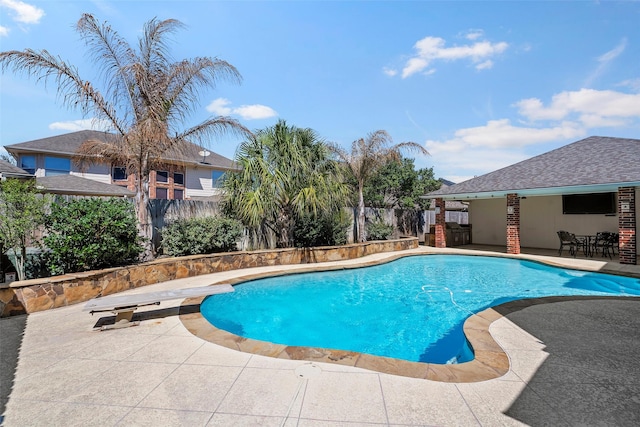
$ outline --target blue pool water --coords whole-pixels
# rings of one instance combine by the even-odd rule
[[[207,297],[201,305],[201,313],[214,326],[240,336],[281,344],[347,350],[414,361],[437,363],[457,363],[472,360],[473,356],[463,332],[464,321],[472,314],[502,303],[519,299],[552,296],[588,295],[621,296],[640,296],[640,280],[632,278],[557,268],[534,262],[494,257],[451,255],[409,256],[386,264],[355,269],[287,275],[250,281],[235,286],[235,292]]]

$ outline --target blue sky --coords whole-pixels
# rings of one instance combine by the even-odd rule
[[[219,57],[233,64],[244,77],[241,86],[221,82],[214,91],[202,93],[201,105],[191,119],[194,124],[213,114],[232,115],[252,130],[264,128],[282,119],[298,127],[311,127],[327,140],[349,147],[351,142],[381,128],[389,132],[395,142],[412,141],[425,145],[431,156],[412,155],[418,167],[433,167],[436,176],[459,182],[592,135],[640,138],[640,2],[602,1],[512,2],[350,1],[126,1],[122,0],[66,1],[0,0],[0,50],[45,49],[76,65],[85,80],[97,81],[95,68],[84,57],[85,48],[73,26],[84,12],[93,14],[135,44],[143,24],[152,18],[181,20],[187,27],[175,35],[172,53],[175,59],[199,56]],[[56,98],[56,89],[4,71],[0,78],[0,145],[6,145],[87,128],[92,120],[64,107]],[[210,144],[210,149],[232,159],[240,139],[224,136]]]

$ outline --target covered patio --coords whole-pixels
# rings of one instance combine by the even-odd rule
[[[619,237],[617,249],[609,261],[630,265],[637,265],[636,236],[637,213],[636,200],[640,185],[640,139],[589,137],[510,166],[431,193],[427,197],[435,198],[436,210],[435,247],[447,247],[445,228],[445,201],[458,200],[469,204],[469,222],[473,224],[472,243],[492,246],[493,251],[520,254],[526,247],[528,252],[541,250],[549,255],[560,248],[559,231],[592,237],[599,232],[617,233]],[[596,253],[593,258],[598,258],[601,254]]]

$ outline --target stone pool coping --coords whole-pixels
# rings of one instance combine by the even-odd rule
[[[529,305],[557,301],[567,297],[551,296],[533,299],[517,300],[484,310],[468,318],[463,325],[463,330],[473,349],[475,357],[472,361],[456,364],[443,364],[412,362],[404,360],[349,351],[311,347],[281,345],[238,336],[217,328],[208,322],[200,312],[185,308],[199,306],[205,297],[183,300],[180,319],[185,327],[193,334],[205,340],[234,350],[281,359],[328,363],[355,367],[383,373],[450,383],[462,383],[477,382],[499,378],[509,372],[510,365],[509,356],[493,337],[489,330],[491,324],[513,311]],[[239,276],[212,284],[229,283],[233,285],[259,278],[318,271],[358,268],[387,263],[407,256],[449,254],[455,254],[524,259],[557,267],[638,277],[638,270],[628,271],[623,266],[602,262],[579,260],[572,260],[552,257],[522,254],[514,255],[485,251],[473,251],[450,248],[442,249],[424,247],[419,251],[394,255],[382,259],[345,265],[316,266],[310,265],[299,268],[291,268],[264,273]]]
[[[509,372],[509,358],[503,349],[493,338],[489,331],[490,324],[504,316],[491,308],[487,309],[472,316],[465,321],[463,330],[474,351],[475,356],[472,361],[458,364],[442,364],[415,362],[342,350],[283,345],[242,337],[217,328],[207,321],[199,311],[194,312],[185,308],[200,305],[205,297],[187,298],[182,302],[180,319],[188,331],[202,339],[238,351],[282,359],[329,363],[366,369],[379,372],[414,378],[420,378],[443,382],[477,382],[497,378]],[[211,285],[229,283],[233,285],[259,278],[318,271],[336,270],[358,268],[387,263],[408,256],[424,255],[424,252],[392,256],[382,260],[365,262],[347,266],[306,267],[293,270],[281,270],[260,274],[245,275]]]

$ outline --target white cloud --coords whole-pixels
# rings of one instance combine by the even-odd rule
[[[423,70],[428,67],[429,63],[428,61],[422,58],[412,58],[407,61],[405,66],[402,71],[402,79],[407,77]],[[431,69],[433,70],[428,70],[432,75],[435,70]]]
[[[258,104],[252,105],[243,105],[237,108],[233,109],[234,114],[236,114],[247,120],[264,119],[273,117],[277,116],[277,112],[270,107]]]
[[[623,53],[626,48],[627,44],[627,39],[623,38],[616,47],[605,53],[597,58],[598,65],[594,71],[588,76],[583,85],[583,86],[588,87],[592,85],[604,72],[610,63],[614,61],[617,57]]]
[[[522,151],[505,149],[497,150],[467,149],[463,155],[457,156],[449,156],[443,159],[439,159],[437,175],[442,176],[456,183],[464,181],[488,172],[494,171],[519,162],[530,157]]]
[[[277,116],[277,112],[270,107],[258,104],[248,105],[241,105],[240,107],[230,108],[231,101],[225,98],[217,98],[209,104],[206,108],[207,111],[214,114],[226,116],[231,115],[237,115],[246,120],[266,119]]]
[[[414,56],[408,59],[402,71],[402,78],[408,77],[416,73],[425,71],[429,72],[429,66],[435,61],[439,60],[452,61],[456,60],[469,59],[474,63],[479,64],[476,68],[480,70],[490,68],[494,64],[488,59],[504,52],[509,46],[507,42],[492,43],[488,41],[477,41],[468,45],[445,47],[446,41],[441,38],[428,36],[415,43],[414,48],[417,52]],[[469,33],[466,37],[471,40],[475,40],[483,35],[476,29],[473,33]]]
[[[29,24],[38,24],[40,20],[45,14],[43,10],[35,6],[16,0],[0,0],[0,6],[12,10],[13,20],[20,23]]]
[[[493,61],[489,60],[487,60],[483,62],[476,65],[476,69],[479,70],[489,69],[493,67]]]
[[[209,104],[206,108],[208,112],[218,115],[226,116],[232,113],[231,109],[226,106],[231,103],[228,99],[222,98],[217,98]]]
[[[467,148],[499,149],[523,147],[534,144],[547,142],[559,139],[565,139],[578,137],[584,135],[584,129],[576,123],[570,122],[563,122],[553,127],[541,128],[515,126],[507,119],[489,121],[486,125],[482,126],[461,129],[456,131],[453,139],[445,141],[426,141],[426,148],[433,154],[459,152]]]
[[[627,87],[636,92],[640,92],[640,78],[635,78],[637,79],[631,79],[625,80],[616,85],[616,86],[623,87]]]
[[[562,120],[576,115],[580,121],[582,117],[593,122],[597,116],[599,121],[635,117],[640,119],[640,94],[629,94],[608,90],[582,89],[578,91],[567,91],[554,95],[549,105],[545,107],[540,99],[534,98],[525,99],[518,102],[514,105],[519,108],[519,113],[531,121],[548,120]]]
[[[513,105],[518,108],[518,112],[524,119],[522,124],[514,124],[508,119],[492,120],[481,126],[466,128],[457,130],[452,138],[443,140],[429,140],[425,142],[425,147],[431,154],[438,175],[456,182],[461,178],[468,178],[507,166],[530,157],[530,147],[538,145],[579,139],[589,135],[591,129],[614,127],[618,128],[640,123],[640,94],[630,94],[608,90],[600,91],[589,89],[582,89],[578,91],[567,91],[554,95],[547,106],[538,98],[523,99]]]
[[[483,126],[461,129],[455,132],[454,137],[448,140],[438,141],[430,140],[426,141],[425,146],[432,156],[438,176],[442,176],[455,182],[460,182],[478,175],[502,168],[530,157],[524,149],[529,146],[558,140],[575,139],[585,136],[585,129],[575,123],[569,122],[561,123],[555,126],[544,128],[525,127],[515,126],[507,119],[489,121]]]
[[[484,31],[480,29],[471,29],[466,33],[464,37],[467,39],[472,41],[480,38],[484,35]]]
[[[625,50],[627,43],[627,39],[623,38],[619,44],[613,49],[598,57],[598,62],[606,64],[612,61],[620,55]]]
[[[81,120],[77,120],[62,122],[54,122],[49,125],[49,129],[56,130],[62,130],[69,131],[73,132],[83,130],[93,130],[106,131],[110,130],[109,122],[103,120],[93,119],[83,119]]]
[[[388,76],[392,77],[396,75],[397,75],[398,71],[397,70],[386,67],[383,68],[383,73],[387,75]]]
[[[0,26],[0,37],[8,36],[10,30],[9,29],[9,28],[2,26]]]

